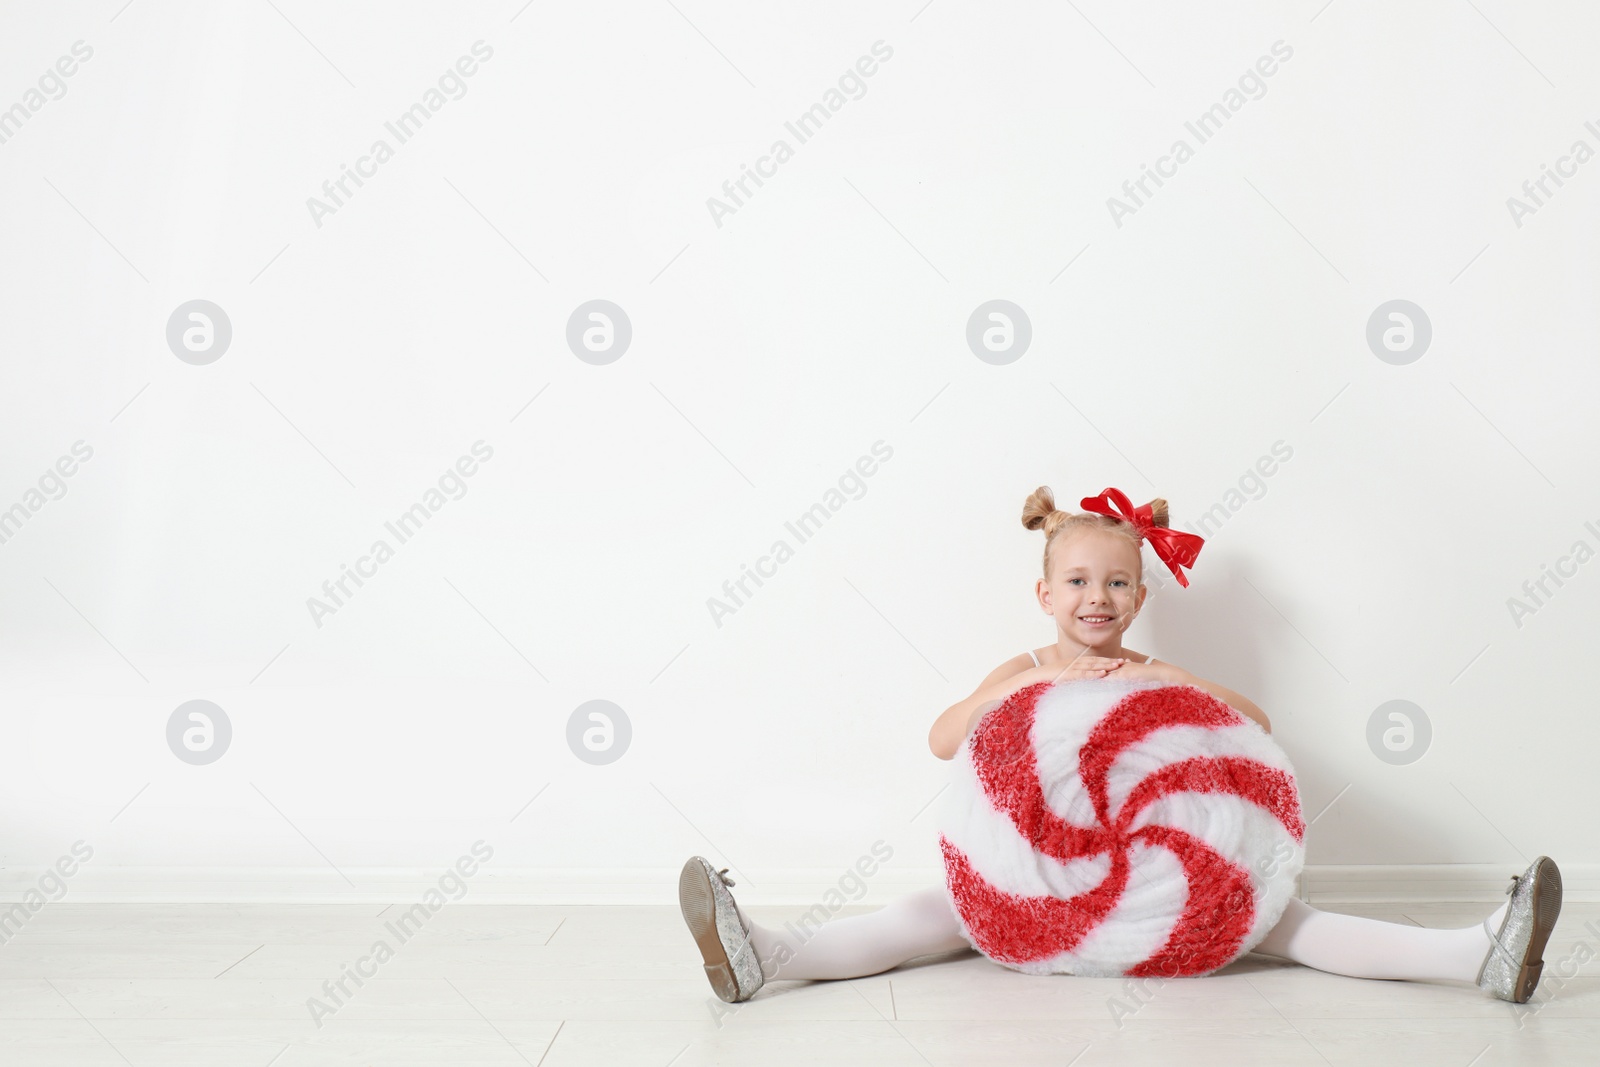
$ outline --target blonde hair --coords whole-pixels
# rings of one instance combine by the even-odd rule
[[[1102,531],[1126,539],[1134,548],[1140,559],[1140,585],[1142,581],[1143,561],[1141,547],[1143,538],[1132,522],[1095,512],[1068,512],[1057,509],[1051,489],[1042,485],[1027,497],[1023,508],[1022,523],[1029,530],[1043,529],[1046,536],[1043,558],[1044,576],[1049,581],[1051,552],[1060,535],[1087,529]],[[1169,511],[1166,499],[1156,498],[1149,501],[1154,526],[1169,527]]]

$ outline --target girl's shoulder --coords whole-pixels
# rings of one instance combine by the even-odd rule
[[[994,685],[1001,684],[1035,666],[1031,653],[1023,653],[1002,663],[980,682],[974,691],[975,695]]]

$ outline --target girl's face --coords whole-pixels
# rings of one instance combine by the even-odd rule
[[[1069,641],[1088,648],[1120,652],[1120,639],[1140,610],[1148,591],[1140,581],[1141,565],[1138,549],[1117,536],[1087,529],[1071,535],[1053,545],[1050,580],[1039,579],[1037,591],[1042,608],[1057,619],[1058,628]]]

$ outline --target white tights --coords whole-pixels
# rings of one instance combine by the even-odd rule
[[[819,925],[803,916],[777,931],[755,924],[745,915],[764,975],[769,979],[840,979],[875,974],[920,956],[970,948],[942,886],[907,894],[872,913],[824,921]],[[1282,918],[1253,951],[1290,960],[1320,970],[1355,977],[1386,979],[1474,981],[1491,944],[1482,924],[1458,929],[1422,928],[1316,909],[1292,897]],[[1506,904],[1489,917],[1489,927],[1498,930]]]

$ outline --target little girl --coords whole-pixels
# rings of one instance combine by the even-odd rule
[[[1042,486],[1027,498],[1021,518],[1026,529],[1045,531],[1044,576],[1035,586],[1039,605],[1055,619],[1056,643],[1009,659],[987,676],[972,695],[943,712],[929,731],[929,747],[939,759],[952,759],[983,714],[1026,685],[1110,675],[1200,687],[1270,731],[1270,722],[1261,709],[1238,693],[1122,646],[1120,638],[1140,612],[1148,591],[1142,580],[1141,541],[1147,539],[1184,587],[1188,584],[1180,567],[1191,566],[1203,539],[1168,527],[1168,504],[1160,497],[1136,509],[1119,489],[1082,500],[1083,513],[1057,511],[1050,488]],[[1362,978],[1471,981],[1497,998],[1523,1004],[1533,995],[1543,966],[1542,953],[1561,909],[1560,871],[1549,857],[1539,856],[1505,889],[1511,898],[1479,925],[1457,929],[1422,928],[1318,910],[1293,897],[1279,922],[1253,950],[1329,972]],[[842,979],[878,973],[920,956],[970,948],[943,885],[909,894],[870,914],[829,920],[802,942],[748,920],[727,889],[735,882],[698,855],[684,865],[679,881],[680,909],[703,957],[704,970],[719,999],[730,1002],[747,1001],[768,979]]]

